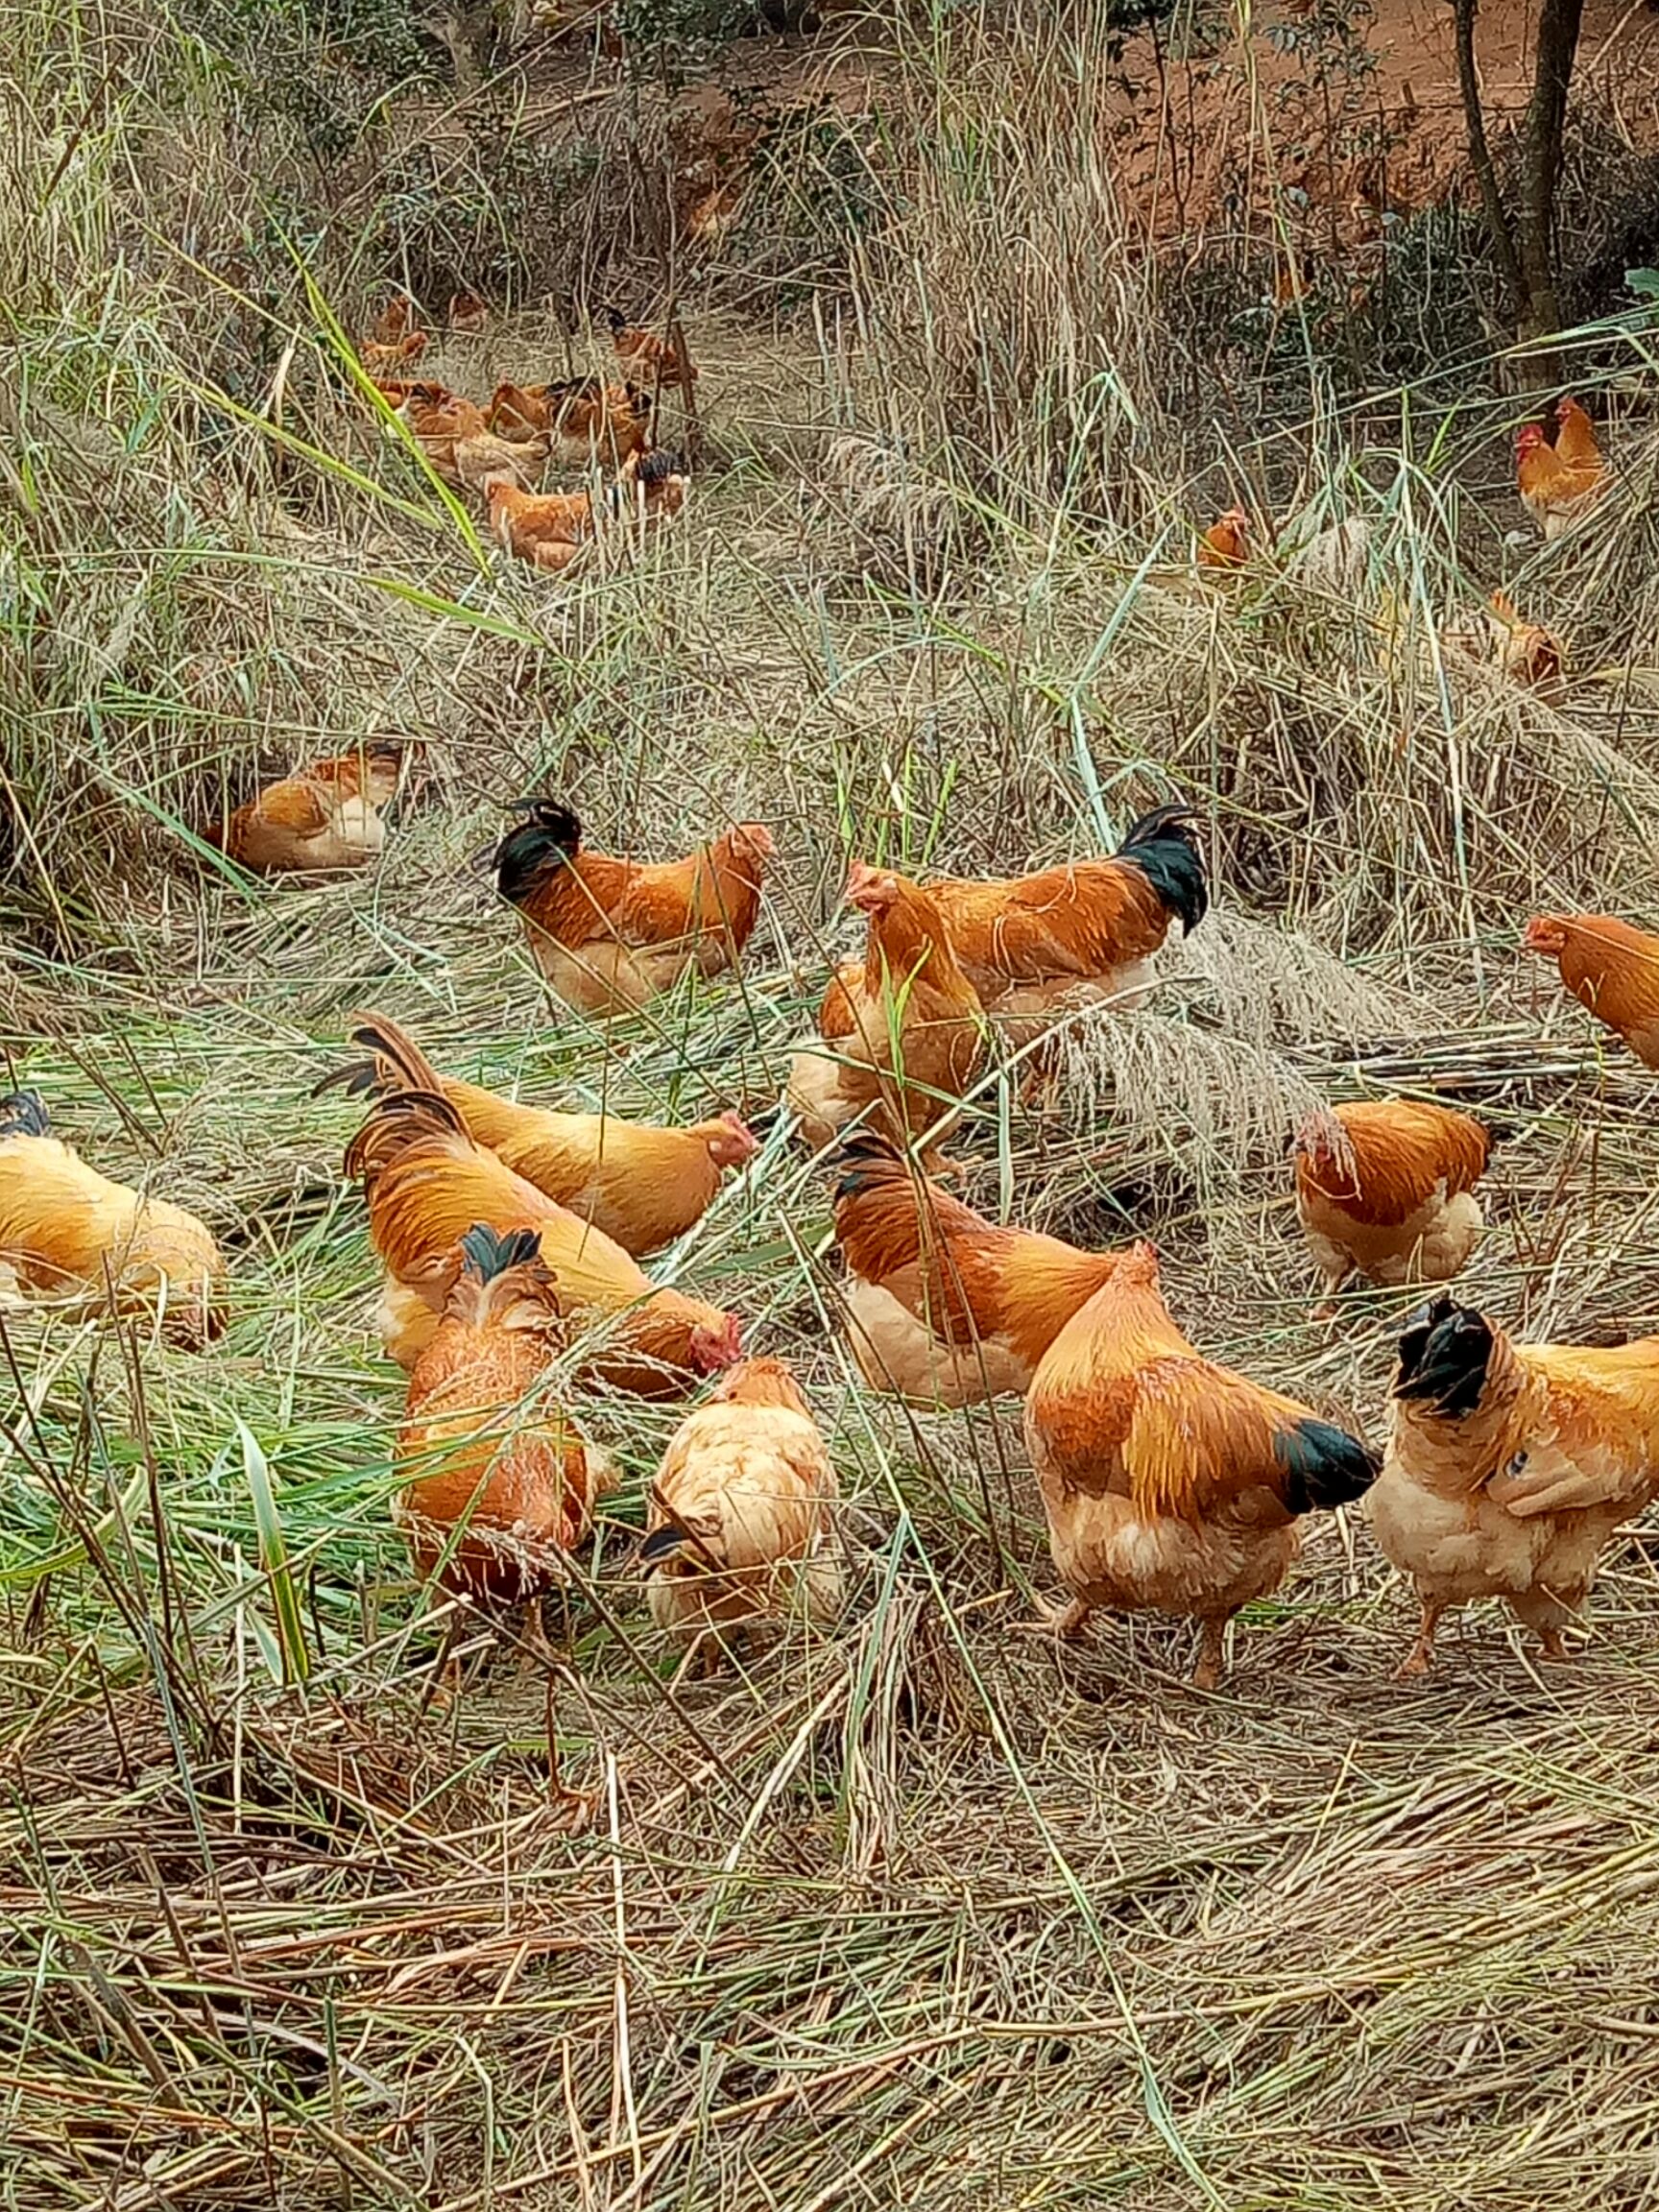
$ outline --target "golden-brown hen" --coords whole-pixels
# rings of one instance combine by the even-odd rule
[[[1203,1626],[1195,1683],[1209,1689],[1220,1678],[1226,1624],[1243,1605],[1277,1589],[1298,1551],[1300,1517],[1358,1500],[1377,1476],[1378,1460],[1362,1443],[1296,1402],[1202,1358],[1181,1333],[1163,1299],[1154,1250],[1139,1243],[1122,1256],[1109,1280],[1060,1333],[1040,1365],[1026,1401],[1025,1434],[1046,1509],[1054,1565],[1075,1598],[1055,1625],[1075,1634],[1097,1606],[1195,1617]]]
[[[859,1129],[845,1139],[834,1200],[834,1230],[847,1267],[846,1296],[854,1355],[870,1386],[926,1403],[964,1406],[1005,1392],[1025,1393],[1046,1352],[1066,1323],[1112,1275],[1118,1255],[1087,1252],[1051,1237],[991,1222],[930,1182],[881,1134]]]
[[[1558,429],[1552,445],[1540,423],[1523,423],[1516,439],[1517,482],[1521,499],[1549,541],[1568,530],[1597,503],[1610,478],[1588,417],[1575,400],[1563,398],[1556,409]]]
[[[1196,565],[1201,568],[1215,570],[1233,570],[1242,566],[1250,556],[1251,548],[1249,517],[1244,508],[1235,507],[1228,510],[1200,534],[1195,550]]]
[[[1397,1099],[1341,1104],[1305,1122],[1294,1145],[1297,1215],[1330,1301],[1352,1273],[1382,1286],[1449,1281],[1468,1262],[1483,1231],[1483,1215],[1474,1189],[1486,1167],[1491,1146],[1490,1132],[1474,1118],[1436,1104]]]
[[[386,341],[369,340],[359,348],[359,358],[365,373],[373,379],[395,377],[414,367],[424,351],[428,342],[428,334],[424,329],[413,328],[395,340]]]
[[[631,456],[646,452],[650,444],[652,411],[648,396],[633,383],[608,383],[590,376],[527,386],[498,383],[486,415],[490,428],[518,440],[541,433],[581,461],[596,454],[619,465]]]
[[[654,1488],[641,1562],[650,1572],[649,1603],[656,1623],[693,1644],[706,1637],[724,1642],[735,1630],[800,1610],[817,1627],[831,1623],[843,1602],[842,1551],[834,1517],[839,1486],[824,1439],[789,1368],[777,1358],[745,1359],[721,1379],[709,1401],[688,1415],[669,1441]]]
[[[932,1128],[969,1090],[986,1056],[986,1025],[977,994],[959,964],[933,896],[904,877],[854,860],[848,879],[848,901],[869,918],[864,959],[843,965],[832,979],[820,1014],[818,1045],[800,1051],[792,1059],[787,1098],[808,1142],[820,1148],[867,1109],[876,1107],[888,1132],[902,1139]]]
[[[1079,862],[1013,879],[940,879],[926,886],[950,935],[957,958],[987,1010],[1017,1045],[1031,1041],[1069,1008],[1100,1000],[1129,1005],[1152,981],[1151,961],[1177,918],[1189,934],[1209,910],[1206,873],[1190,808],[1166,805],[1135,822],[1116,855]]]
[[[1525,948],[1556,962],[1563,983],[1598,1020],[1620,1035],[1634,1055],[1647,1067],[1659,1070],[1659,939],[1611,915],[1543,915],[1528,921],[1524,937]]]
[[[192,1350],[222,1333],[224,1262],[212,1234],[199,1218],[176,1205],[103,1177],[51,1133],[50,1117],[38,1093],[23,1090],[0,1101],[0,1262],[26,1294],[56,1298],[72,1294],[123,1314],[159,1311],[162,1335]]]
[[[607,311],[616,356],[628,371],[652,374],[660,385],[678,384],[686,385],[695,381],[697,373],[687,354],[683,354],[673,343],[641,326],[630,325],[621,311],[613,307]]]
[[[558,1280],[562,1309],[574,1321],[610,1322],[595,1346],[589,1365],[615,1387],[649,1397],[676,1394],[697,1376],[720,1371],[741,1356],[736,1318],[675,1289],[655,1287],[632,1258],[603,1233],[548,1198],[469,1135],[457,1110],[437,1094],[403,1092],[377,1101],[346,1153],[346,1173],[362,1180],[368,1203],[371,1238],[386,1271],[380,1321],[388,1355],[409,1369],[430,1341],[457,1277],[459,1239],[475,1224],[501,1234],[523,1228],[539,1234],[542,1257]]]
[[[523,488],[538,480],[548,455],[549,442],[543,434],[513,442],[489,429],[482,410],[473,402],[427,382],[406,386],[403,397],[394,404],[390,391],[385,394],[437,476],[454,488],[483,493],[493,478]]]
[[[243,866],[262,873],[326,872],[368,866],[385,848],[384,810],[397,796],[406,769],[406,749],[392,740],[374,740],[360,751],[311,763],[262,790],[255,800],[236,809],[222,828],[210,825],[204,834]]]
[[[1421,1674],[1432,1664],[1436,1626],[1446,1609],[1499,1596],[1541,1638],[1546,1658],[1566,1658],[1561,1629],[1584,1604],[1601,1554],[1623,1520],[1659,1496],[1659,1337],[1610,1349],[1516,1345],[1487,1317],[1444,1296],[1412,1316],[1402,1338],[1390,1444],[1369,1512],[1382,1551],[1415,1585],[1422,1608],[1419,1634],[1400,1674]]]
[[[356,1018],[349,1040],[373,1057],[331,1080],[387,1094],[411,1090],[441,1094],[458,1110],[469,1135],[540,1190],[602,1231],[635,1258],[658,1250],[692,1229],[714,1200],[726,1169],[744,1166],[758,1150],[757,1141],[734,1112],[683,1129],[634,1123],[613,1115],[564,1113],[513,1102],[474,1084],[440,1076],[408,1034],[386,1016],[368,1012]]]
[[[687,480],[683,460],[675,454],[659,453],[630,458],[616,481],[597,502],[589,493],[536,495],[524,492],[506,477],[489,477],[484,484],[492,531],[506,549],[541,569],[558,572],[567,568],[607,523],[620,531],[636,521],[656,525],[679,514],[685,501]]]
[[[757,921],[763,872],[777,851],[770,831],[758,823],[740,823],[680,861],[651,864],[620,859],[588,850],[577,815],[559,802],[540,799],[519,805],[524,818],[503,840],[493,857],[499,895],[521,913],[532,955],[555,993],[568,1004],[590,1014],[625,1013],[672,989],[689,970],[710,977],[735,967]]]
[[[393,1506],[422,1577],[437,1573],[446,1588],[476,1599],[530,1603],[561,1579],[566,1557],[588,1531],[600,1469],[565,1415],[541,1397],[527,1404],[560,1348],[563,1329],[556,1282],[540,1259],[537,1233],[525,1229],[501,1236],[479,1223],[460,1240],[458,1272],[433,1334],[410,1373],[397,1468],[405,1485]]]

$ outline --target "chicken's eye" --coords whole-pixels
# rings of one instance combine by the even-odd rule
[[[1524,1449],[1512,1455],[1506,1465],[1505,1472],[1509,1477],[1519,1477],[1526,1469],[1528,1459],[1528,1454]]]

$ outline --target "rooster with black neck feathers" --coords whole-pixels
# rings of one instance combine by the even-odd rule
[[[1616,1349],[1517,1345],[1481,1312],[1443,1297],[1413,1313],[1401,1340],[1391,1443],[1369,1508],[1379,1543],[1390,1561],[1414,1582],[1422,1607],[1418,1638],[1399,1673],[1420,1675],[1432,1665],[1436,1625],[1447,1609],[1498,1596],[1540,1637],[1545,1659],[1566,1659],[1562,1628],[1584,1605],[1600,1555],[1622,1522],[1659,1495],[1659,1338],[1648,1337]]]
[[[1167,804],[1135,821],[1116,855],[1071,863],[1012,879],[938,879],[926,885],[964,973],[975,988],[984,1008],[1016,1046],[1032,1040],[1070,1007],[1100,1001],[1133,1004],[1153,981],[1152,960],[1177,919],[1189,934],[1203,921],[1209,903],[1206,869],[1189,806]]]
[[[739,823],[680,861],[647,864],[596,854],[585,845],[577,814],[556,799],[522,802],[520,823],[502,840],[493,856],[498,892],[523,916],[531,952],[554,992],[572,1007],[595,1015],[632,1011],[670,989],[691,969],[710,977],[735,967],[757,921],[763,873],[777,851],[769,830],[757,823]]]

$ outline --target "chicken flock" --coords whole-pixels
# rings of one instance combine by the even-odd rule
[[[864,922],[863,956],[836,967],[789,1068],[783,1106],[830,1180],[838,1310],[853,1362],[871,1390],[948,1409],[1018,1394],[1065,1601],[1044,1619],[1074,1635],[1095,1608],[1159,1612],[1198,1623],[1198,1684],[1219,1679],[1228,1623],[1289,1575],[1306,1517],[1365,1501],[1378,1543],[1419,1594],[1422,1624],[1402,1671],[1425,1669],[1446,1609],[1503,1597],[1554,1658],[1616,1527],[1659,1494],[1659,1337],[1612,1351],[1523,1345],[1446,1290],[1479,1245],[1493,1134],[1476,1118],[1437,1102],[1395,1097],[1334,1104],[1311,1114],[1292,1147],[1293,1196],[1327,1321],[1338,1322],[1347,1282],[1435,1287],[1404,1329],[1385,1451],[1201,1351],[1169,1310],[1151,1244],[1097,1252],[980,1214],[943,1186],[974,1093],[1017,1054],[1034,1061],[1090,1006],[1139,1007],[1171,931],[1202,927],[1212,894],[1197,818],[1177,800],[1134,821],[1116,854],[1004,879],[918,878],[854,858],[846,896]],[[386,1352],[408,1375],[397,1512],[420,1574],[469,1601],[531,1605],[562,1581],[615,1474],[565,1401],[574,1381],[668,1401],[712,1383],[664,1452],[638,1556],[654,1618],[705,1664],[762,1623],[833,1621],[848,1579],[833,1459],[800,1382],[782,1360],[746,1354],[739,1314],[654,1278],[640,1262],[687,1235],[760,1147],[735,1110],[680,1128],[517,1102],[443,1072],[395,1020],[366,1009],[330,1084],[369,1101],[344,1166],[362,1193],[381,1284],[378,1328]],[[555,998],[599,1022],[739,971],[778,851],[764,824],[740,821],[681,858],[650,862],[596,852],[562,797],[521,804],[491,854],[495,887]],[[198,1348],[226,1325],[230,1271],[208,1228],[178,1206],[108,1180],[53,1133],[40,1096],[25,1090],[0,1104],[0,1269],[8,1295],[156,1317],[165,1337]],[[1614,916],[1535,915],[1522,940],[1645,1066],[1659,1070],[1659,942]],[[270,821],[233,819],[224,844],[248,858],[276,828],[321,839],[343,809],[373,812],[396,788],[406,756],[318,764],[264,795]]]
[[[358,349],[359,363],[378,414],[397,424],[438,478],[455,493],[481,500],[492,534],[504,549],[546,574],[569,570],[607,533],[661,524],[682,512],[689,474],[683,456],[655,448],[655,424],[662,390],[675,387],[688,399],[697,374],[685,351],[612,310],[613,342],[623,380],[592,374],[522,385],[501,380],[483,403],[415,373],[430,340],[412,299],[401,293],[388,303]],[[484,338],[490,321],[485,303],[469,292],[450,300],[448,329],[470,342]],[[538,489],[550,460],[612,476],[608,487],[547,493]]]

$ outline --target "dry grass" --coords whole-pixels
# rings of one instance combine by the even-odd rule
[[[798,1360],[837,1455],[855,1575],[845,1625],[708,1684],[672,1686],[629,1555],[670,1410],[598,1399],[582,1409],[627,1477],[551,1625],[565,1656],[550,1682],[472,1622],[464,1696],[434,1694],[439,1639],[387,1512],[400,1379],[373,1355],[373,1262],[338,1163],[352,1109],[309,1095],[365,999],[405,1018],[441,1066],[547,1096],[680,1116],[771,1097],[848,926],[835,909],[848,850],[969,872],[1094,851],[1173,787],[1200,807],[1218,902],[1146,1013],[1085,1030],[1050,1097],[995,1074],[967,1141],[974,1200],[1099,1240],[1155,1233],[1178,1313],[1206,1350],[1381,1433],[1401,1295],[1356,1296],[1336,1333],[1315,1329],[1281,1149],[1310,1099],[1398,1087],[1478,1104],[1503,1137],[1471,1296],[1536,1335],[1659,1331],[1655,1088],[1515,948],[1534,903],[1651,907],[1659,828],[1659,669],[1644,441],[1620,433],[1630,494],[1584,540],[1517,549],[1495,399],[1413,444],[1368,450],[1310,402],[1236,479],[1301,483],[1301,538],[1346,511],[1366,520],[1366,576],[1344,594],[1261,570],[1202,589],[1186,565],[1194,491],[1161,471],[1153,343],[1074,241],[1106,212],[1094,174],[1070,174],[1072,107],[1020,144],[989,128],[1056,84],[1058,50],[950,77],[949,132],[914,177],[919,223],[871,253],[847,329],[692,321],[716,454],[682,527],[638,561],[561,590],[474,555],[429,486],[354,420],[302,286],[289,299],[283,431],[342,463],[204,413],[209,292],[161,283],[162,246],[114,255],[117,156],[180,85],[135,74],[95,102],[106,35],[85,15],[81,60],[33,91],[1,237],[26,385],[0,579],[0,767],[20,802],[3,1029],[8,1057],[92,1157],[204,1210],[235,1251],[231,1331],[203,1358],[8,1312],[0,1471],[1,2177],[20,2206],[1219,2206],[1261,2212],[1526,2212],[1562,2198],[1608,2212],[1659,2203],[1655,2123],[1654,1572],[1641,1532],[1618,1549],[1577,1664],[1542,1671],[1495,1608],[1464,1619],[1429,1687],[1393,1687],[1412,1610],[1360,1523],[1321,1525],[1288,1588],[1242,1621],[1222,1692],[1190,1692],[1185,1629],[1108,1621],[1079,1652],[1018,1632],[1050,1568],[1014,1407],[930,1416],[870,1397],[839,1339],[824,1184],[782,1132],[668,1266],[742,1310],[752,1341]],[[606,1034],[550,1009],[471,855],[510,797],[546,779],[571,791],[599,839],[667,852],[723,816],[764,815],[783,856],[746,975]],[[435,785],[373,878],[319,887],[248,884],[204,861],[185,833],[266,766],[384,729],[424,739]],[[1551,709],[1427,640],[1505,572],[1527,613],[1569,634],[1575,681]],[[1043,283],[966,276],[1048,193]],[[205,177],[228,173],[213,112],[186,104],[172,125]],[[543,361],[556,334],[528,321],[495,342],[501,374]],[[564,1781],[594,1798],[580,1834],[548,1792],[549,1719]],[[1030,348],[1068,333],[1034,388]]]

